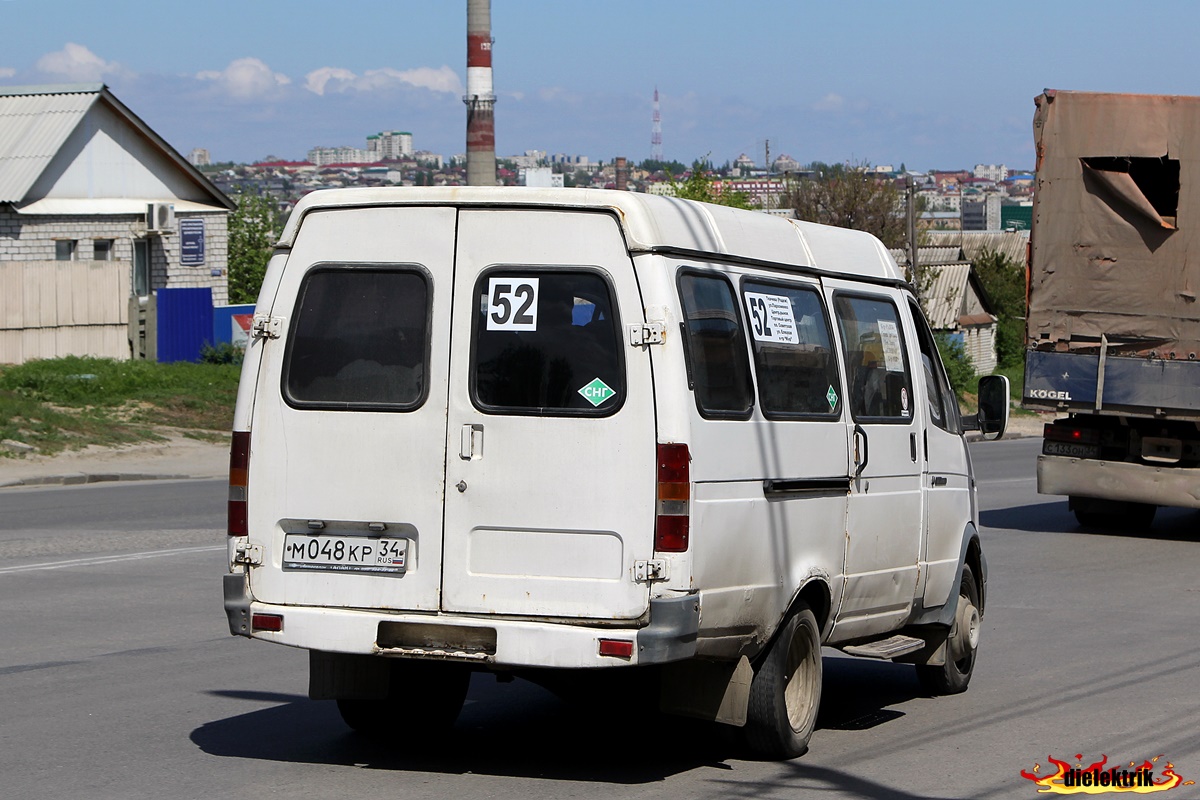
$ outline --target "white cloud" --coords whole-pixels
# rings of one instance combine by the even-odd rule
[[[353,81],[357,76],[352,72],[346,69],[330,67],[324,67],[307,74],[305,82],[305,88],[318,95],[323,95],[327,84],[331,81],[346,82]]]
[[[834,93],[830,93],[812,105],[813,110],[820,111],[834,111],[841,110],[845,105],[845,99],[839,95]]]
[[[584,103],[586,99],[583,94],[559,86],[542,87],[537,90],[537,98],[543,102],[556,104],[560,105],[579,106]]]
[[[83,45],[68,42],[62,50],[45,54],[36,63],[37,70],[60,79],[79,82],[91,82],[103,80],[108,75],[126,76],[132,74],[117,62],[105,61]]]
[[[812,110],[820,112],[864,112],[871,106],[866,99],[848,99],[836,93],[830,93],[811,105]]]
[[[457,73],[446,65],[439,68],[423,67],[403,71],[390,68],[384,68],[366,71],[361,76],[347,69],[334,67],[323,67],[307,74],[304,87],[316,94],[358,92],[371,92],[404,86],[409,86],[458,95],[464,92],[463,84]]]
[[[12,77],[16,74],[16,70],[13,68],[4,68],[0,67],[0,79]]]
[[[270,94],[292,82],[287,76],[274,72],[263,62],[256,58],[248,57],[234,60],[223,71],[203,71],[196,74],[196,78],[203,81],[211,81],[218,87],[233,97],[239,99],[256,99]]]

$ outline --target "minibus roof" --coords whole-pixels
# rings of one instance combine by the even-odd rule
[[[614,213],[619,220],[631,254],[660,252],[699,259],[709,255],[714,260],[745,260],[784,269],[811,270],[881,281],[904,281],[903,274],[879,240],[868,233],[789,219],[765,213],[642,193],[597,189],[508,187],[386,187],[318,190],[301,198],[288,220],[277,246],[290,248],[305,214],[320,209],[391,206],[442,206],[594,210]]]

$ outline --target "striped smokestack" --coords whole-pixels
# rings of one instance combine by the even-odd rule
[[[496,186],[496,167],[494,121],[494,102],[492,71],[492,42],[490,26],[490,0],[467,0],[467,81],[465,102],[467,106],[467,186]]]

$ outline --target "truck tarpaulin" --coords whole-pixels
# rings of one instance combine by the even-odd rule
[[[1098,353],[1104,341],[1109,355],[1195,360],[1200,353],[1200,198],[1200,97],[1107,94],[1048,90],[1036,99],[1034,130],[1037,153],[1037,179],[1032,240],[1028,317],[1029,348],[1044,351]]]

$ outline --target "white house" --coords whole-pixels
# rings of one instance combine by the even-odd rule
[[[0,87],[0,363],[21,363],[30,359],[74,355],[95,355],[121,359],[131,357],[130,314],[161,288],[210,287],[214,304],[224,304],[227,296],[227,218],[235,204],[101,84],[31,87]]]

